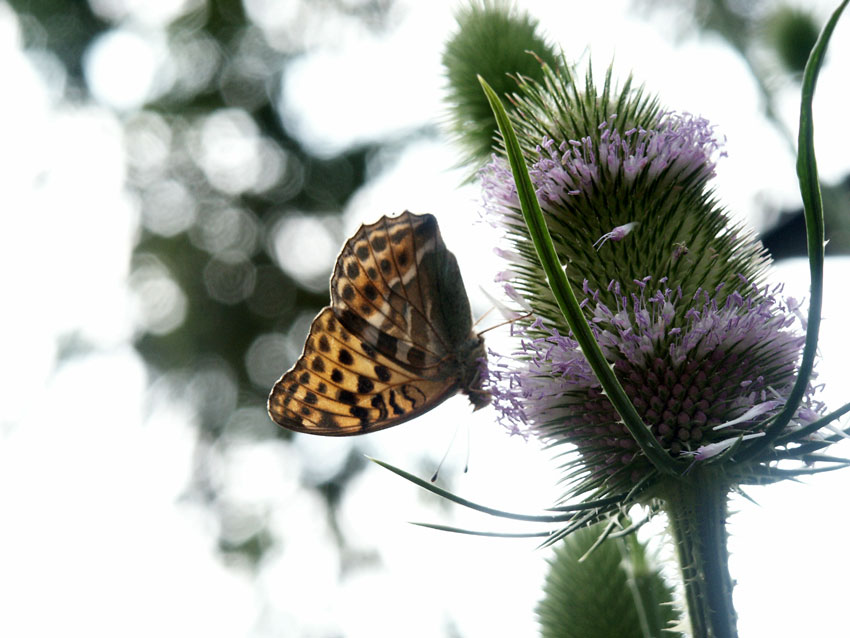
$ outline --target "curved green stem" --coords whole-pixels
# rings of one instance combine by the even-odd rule
[[[817,80],[825,55],[829,40],[840,17],[849,0],[844,0],[834,12],[823,29],[810,55],[805,69],[802,90],[798,146],[797,171],[804,208],[807,233],[807,246],[810,266],[811,284],[806,340],[798,376],[783,409],[766,430],[766,435],[750,444],[739,454],[739,461],[752,459],[772,444],[784,430],[796,412],[806,392],[813,367],[818,341],[823,300],[824,232],[823,210],[814,145],[814,133],[812,103]]]

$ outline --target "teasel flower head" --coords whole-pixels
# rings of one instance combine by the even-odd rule
[[[723,156],[722,140],[704,117],[664,110],[628,81],[619,91],[613,86],[610,69],[599,92],[590,73],[581,88],[565,64],[538,83],[520,79],[511,119],[560,263],[607,362],[646,427],[664,452],[686,471],[689,465],[722,463],[730,485],[777,480],[776,459],[802,458],[821,437],[812,426],[824,413],[811,382],[799,407],[777,443],[740,464],[735,453],[762,435],[784,406],[796,379],[805,339],[798,301],[765,282],[769,258],[754,235],[732,220],[715,200],[710,187],[716,161]],[[491,387],[502,422],[512,431],[539,437],[553,446],[572,445],[575,453],[566,454],[568,496],[583,494],[598,498],[627,493],[652,497],[661,476],[645,456],[593,372],[552,293],[524,221],[510,167],[505,158],[497,154],[481,173],[485,220],[502,230],[508,246],[496,250],[508,262],[498,277],[509,297],[531,314],[514,325],[516,348],[510,353],[490,352]]]

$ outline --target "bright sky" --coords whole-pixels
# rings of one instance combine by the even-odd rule
[[[323,636],[367,637],[448,635],[451,621],[463,636],[533,636],[534,612],[547,555],[529,542],[456,537],[412,527],[406,521],[423,520],[491,530],[515,527],[456,509],[438,510],[420,490],[377,468],[360,475],[341,506],[355,548],[381,547],[380,566],[343,574],[320,502],[298,487],[301,475],[331,474],[353,442],[296,436],[291,443],[258,444],[236,432],[230,446],[215,452],[217,478],[228,496],[259,517],[268,517],[280,543],[255,576],[243,566],[225,566],[216,550],[217,524],[207,512],[180,501],[193,467],[194,426],[177,399],[146,407],[147,372],[129,342],[138,320],[138,301],[127,292],[128,262],[139,220],[138,204],[123,190],[124,151],[119,120],[104,106],[73,107],[61,101],[62,70],[49,60],[25,56],[11,10],[0,3],[0,82],[15,99],[0,100],[0,265],[2,293],[10,301],[0,337],[0,500],[0,636],[90,635]],[[727,137],[729,156],[718,167],[717,194],[733,211],[751,219],[757,197],[786,207],[797,201],[793,159],[776,134],[762,122],[755,89],[741,62],[715,39],[674,39],[661,20],[641,21],[632,17],[628,2],[556,3],[524,2],[573,59],[590,49],[597,66],[616,58],[619,73],[631,71],[671,107],[704,115]],[[844,574],[850,566],[840,530],[847,529],[848,472],[750,491],[761,507],[738,498],[730,529],[740,635],[829,636],[846,625]],[[397,29],[384,38],[354,33],[306,57],[289,71],[286,109],[297,119],[306,143],[330,150],[435,120],[441,112],[440,46],[452,26],[451,2],[399,2]],[[423,474],[430,470],[411,465],[423,450],[438,460],[459,423],[471,423],[471,472],[461,474],[465,443],[455,444],[444,474],[462,495],[505,509],[535,512],[555,499],[554,473],[543,452],[492,427],[492,413],[469,415],[464,401],[457,398],[413,423],[358,442],[370,454]],[[356,197],[346,215],[349,228],[402,208],[437,213],[448,246],[457,254],[473,301],[480,310],[488,306],[478,282],[494,293],[496,265],[488,251],[465,240],[471,211],[478,209],[475,186],[459,188],[451,148],[428,140],[411,146]],[[169,13],[168,1],[124,4],[134,10],[148,6],[144,19],[104,36],[87,61],[96,96],[115,109],[131,109],[157,90],[155,68],[162,49],[157,27]],[[825,180],[847,174],[844,102],[850,29],[847,18],[835,33],[830,62],[819,81],[816,120],[819,167]],[[850,352],[843,330],[850,260],[828,263],[820,372],[831,408],[847,401],[844,366]],[[805,297],[807,286],[805,264],[797,261],[776,269],[791,295]],[[90,346],[93,353],[56,368],[58,350],[75,345]],[[781,103],[793,129],[797,99],[790,90]],[[251,1],[248,9],[267,17],[279,3]],[[245,418],[265,418],[260,405]],[[330,259],[338,247],[325,241]],[[356,90],[360,100],[340,99]]]

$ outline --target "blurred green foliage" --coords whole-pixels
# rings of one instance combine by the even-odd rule
[[[162,324],[154,321],[138,330],[134,345],[151,369],[154,387],[162,380],[171,394],[193,402],[200,427],[195,482],[191,492],[227,518],[232,505],[218,502],[205,457],[240,408],[262,409],[264,422],[250,429],[252,435],[263,437],[290,436],[264,416],[264,407],[271,384],[293,362],[292,348],[279,347],[296,318],[313,313],[328,302],[328,289],[284,272],[276,262],[272,245],[282,219],[319,214],[335,239],[339,216],[354,193],[364,184],[370,159],[382,147],[380,143],[364,144],[333,155],[318,156],[297,138],[281,110],[283,78],[288,66],[306,51],[296,38],[287,39],[286,46],[274,46],[264,31],[247,16],[241,0],[212,0],[189,3],[190,9],[164,28],[169,55],[183,55],[168,64],[177,71],[169,88],[136,110],[121,113],[129,152],[127,188],[137,195],[143,221],[133,255],[130,283],[150,292],[142,302],[154,306],[168,302],[157,290],[164,277],[185,301],[183,312]],[[28,49],[52,55],[66,70],[65,100],[82,104],[93,100],[85,72],[86,56],[102,35],[123,27],[121,16],[99,16],[88,2],[73,0],[12,0]],[[212,179],[193,147],[205,125],[212,122],[241,123],[274,162],[261,163],[257,178],[237,182]],[[379,0],[354,3],[325,3],[321,9],[381,31],[392,3]],[[237,552],[256,562],[271,543],[262,531],[236,547],[223,538],[220,545],[225,554]],[[363,462],[352,462],[335,478],[314,487],[327,499],[330,511],[348,477],[359,471]],[[167,150],[155,161],[150,158],[151,139]],[[278,335],[277,347],[265,347],[271,336]],[[279,167],[278,173],[263,174],[269,165]],[[85,348],[65,348],[69,357]]]
[[[749,70],[760,94],[760,104],[751,106],[762,109],[766,118],[783,137],[792,153],[796,156],[797,136],[779,116],[777,97],[780,90],[790,85],[797,89],[806,61],[826,18],[803,4],[779,0],[753,0],[745,3],[728,0],[686,0],[676,4],[658,0],[638,0],[642,4],[654,8],[658,19],[665,18],[680,32],[694,30],[717,35],[739,55]],[[827,255],[850,254],[850,175],[835,183],[822,183],[826,234],[828,238]],[[769,221],[761,239],[764,245],[775,259],[780,259],[806,255],[805,226],[802,207],[789,210],[782,210]]]
[[[818,22],[811,12],[797,7],[781,6],[766,19],[767,40],[774,50],[779,60],[786,70],[794,74],[802,74],[810,53],[816,42],[820,29]]]

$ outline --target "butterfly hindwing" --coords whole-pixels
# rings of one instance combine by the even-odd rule
[[[365,433],[398,424],[431,408],[456,392],[458,380],[450,378],[427,379],[415,376],[396,362],[382,355],[339,322],[331,308],[325,308],[314,320],[302,354],[293,368],[276,383],[269,398],[269,413],[276,422],[292,430],[324,435],[348,435]]]

